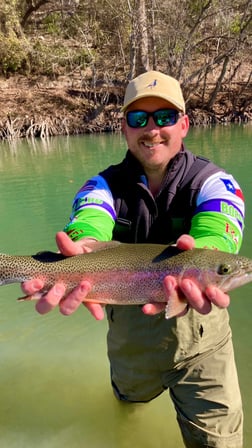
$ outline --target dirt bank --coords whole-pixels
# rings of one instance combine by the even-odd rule
[[[0,139],[6,139],[26,137],[43,137],[55,135],[69,135],[96,132],[111,132],[120,130],[120,107],[123,100],[124,86],[100,86],[95,89],[83,89],[77,84],[73,87],[71,80],[64,78],[56,80],[50,80],[41,77],[31,78],[17,76],[9,79],[0,79]],[[217,99],[214,107],[210,112],[201,109],[197,97],[191,97],[187,104],[187,110],[190,118],[191,124],[196,125],[236,121],[240,122],[252,120],[252,109],[251,86],[243,91],[243,95],[236,104],[235,109],[229,92],[224,90]],[[232,91],[232,98],[239,94],[240,86],[235,86],[238,92]]]

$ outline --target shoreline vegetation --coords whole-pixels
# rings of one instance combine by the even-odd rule
[[[121,109],[125,88],[129,80],[148,70],[159,70],[174,77],[180,81],[186,102],[186,108],[192,126],[234,123],[246,123],[252,120],[252,17],[251,0],[203,0],[183,0],[174,8],[173,0],[116,0],[112,2],[108,0],[10,0],[0,2],[0,140],[11,140],[25,137],[29,138],[120,131]]]
[[[50,136],[65,135],[73,135],[91,133],[114,132],[120,131],[121,125],[121,109],[125,87],[124,83],[117,83],[113,86],[103,84],[95,88],[83,88],[79,85],[72,86],[71,78],[65,76],[64,80],[52,81],[44,77],[29,78],[21,76],[16,76],[9,79],[0,79],[0,140],[10,140],[20,138],[46,138]],[[187,103],[187,112],[192,126],[206,126],[218,124],[239,123],[246,123],[252,121],[251,85],[246,86],[242,83],[233,84],[231,92],[226,85],[218,95],[213,108],[209,111],[200,106],[197,96],[191,96]],[[233,109],[232,102],[236,96],[239,100],[238,107]],[[244,112],[240,104],[245,102],[250,103]],[[214,86],[208,86],[209,91]]]

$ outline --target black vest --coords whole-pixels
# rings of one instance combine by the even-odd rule
[[[188,233],[191,226],[191,220],[195,210],[197,195],[204,181],[212,174],[221,170],[221,169],[205,158],[196,156],[183,147],[180,151],[168,165],[166,174],[159,194],[154,198],[148,188],[145,174],[141,165],[129,151],[124,159],[120,164],[111,166],[99,174],[107,181],[113,196],[117,217],[113,233],[113,239],[124,242],[137,243],[147,242],[167,244],[175,241],[183,233]]]

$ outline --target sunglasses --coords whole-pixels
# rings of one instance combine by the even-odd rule
[[[172,109],[162,109],[152,112],[148,112],[140,110],[127,111],[126,116],[126,120],[129,127],[134,128],[141,128],[146,126],[150,117],[152,117],[156,125],[160,127],[171,126],[175,125],[178,120],[180,115],[179,111]]]

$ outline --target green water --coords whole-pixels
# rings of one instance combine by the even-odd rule
[[[167,392],[149,404],[134,407],[119,405],[112,396],[109,377],[109,369],[106,353],[106,321],[96,322],[83,307],[71,317],[64,317],[56,310],[43,317],[34,312],[34,303],[17,303],[15,299],[21,294],[19,284],[0,287],[0,447],[17,448],[83,448],[130,448],[178,448],[183,446],[169,397]],[[27,254],[46,249],[55,250],[54,234],[63,228],[71,211],[71,202],[76,191],[86,179],[111,163],[120,161],[126,149],[123,137],[119,135],[102,135],[64,138],[55,138],[49,141],[21,141],[11,144],[0,142],[0,211],[1,215],[0,251],[15,254]],[[188,148],[209,158],[233,173],[243,188],[247,204],[247,212],[245,238],[241,253],[252,257],[252,205],[250,199],[252,195],[252,153],[251,149],[252,125],[241,126],[237,125],[210,129],[192,129],[186,141]],[[252,340],[250,332],[252,309],[252,283],[233,292],[230,313],[245,414],[245,448],[252,447],[252,430],[251,426],[252,410]]]

